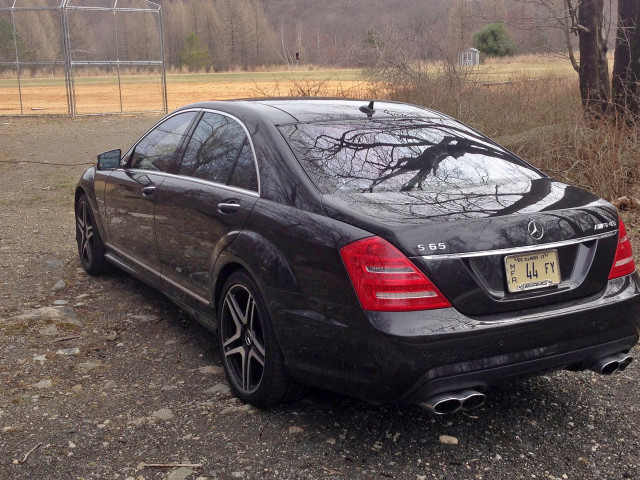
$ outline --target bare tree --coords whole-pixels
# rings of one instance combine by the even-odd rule
[[[577,10],[577,23],[574,22],[574,29],[578,31],[580,55],[580,67],[579,72],[581,97],[583,107],[587,113],[597,116],[605,114],[608,109],[611,92],[610,88],[608,64],[606,55],[607,49],[604,26],[604,0],[581,0],[573,6],[572,0],[566,0],[572,14],[572,19],[576,17],[575,10]]]
[[[638,118],[640,114],[640,4],[637,0],[619,0],[618,9],[618,23],[613,73],[612,94],[613,107],[617,114],[628,119]]]

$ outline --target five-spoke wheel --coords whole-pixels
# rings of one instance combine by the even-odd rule
[[[76,237],[79,255],[82,266],[87,272],[93,275],[98,275],[104,272],[107,264],[104,255],[104,246],[98,230],[95,225],[95,220],[87,197],[83,194],[79,199],[76,205]]]
[[[285,371],[283,355],[277,343],[267,308],[257,285],[245,271],[239,270],[232,274],[225,283],[220,297],[218,310],[219,328],[218,335],[220,352],[231,388],[240,399],[259,407],[264,407],[294,399],[302,391],[299,385],[290,379]]]
[[[254,298],[248,289],[243,284],[237,284],[229,288],[223,300],[220,332],[224,357],[232,380],[237,388],[244,394],[251,394],[259,388],[263,376],[265,365],[265,357],[264,336],[261,317]]]

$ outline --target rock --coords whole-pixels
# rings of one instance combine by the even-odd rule
[[[76,355],[80,352],[79,348],[75,347],[75,348],[62,349],[57,351],[56,354],[61,355],[67,356]]]
[[[288,430],[289,434],[296,434],[303,433],[304,431],[301,427],[297,426],[290,426]]]
[[[83,362],[85,363],[81,363],[76,366],[76,370],[80,373],[87,373],[96,369],[100,367],[101,365],[100,363],[88,362]]]
[[[224,409],[219,413],[223,415],[234,413],[242,413],[244,412],[249,413],[253,413],[255,412],[255,408],[249,404],[246,404],[241,406],[235,407],[237,406],[231,406]]]
[[[205,394],[209,394],[209,395],[221,393],[219,394],[226,394],[230,393],[230,388],[227,384],[223,383],[219,383],[211,387],[204,391]]]
[[[46,360],[46,354],[44,355],[34,355],[34,356],[33,360],[36,361],[41,362],[45,362]]]
[[[167,475],[167,480],[183,480],[187,478],[189,476],[193,474],[193,470],[189,468],[185,467],[180,467],[170,472],[168,476]]]
[[[503,458],[500,454],[496,454],[494,458],[495,461],[499,461],[503,459]]]
[[[245,472],[243,471],[236,471],[231,473],[232,478],[244,478]]]
[[[116,331],[109,331],[105,336],[105,340],[110,341],[115,341],[118,337],[118,335]]]
[[[57,268],[61,266],[62,264],[63,263],[59,260],[55,259],[51,259],[44,262],[46,266],[53,268]]]
[[[83,387],[79,384],[77,384],[72,387],[71,386],[71,391],[75,393],[77,393],[81,391]]]
[[[336,439],[332,437],[331,437],[327,439],[326,442],[327,443],[331,445],[335,445],[336,443]]]
[[[459,442],[457,438],[452,436],[446,435],[441,435],[439,438],[440,443],[451,445],[457,445]]]
[[[29,310],[17,316],[11,317],[5,321],[14,323],[19,322],[28,322],[32,323],[41,322],[47,324],[53,323],[58,326],[70,324],[74,326],[81,327],[84,325],[78,320],[77,316],[72,308],[67,306],[56,306],[52,307],[45,307]]]
[[[50,379],[46,379],[48,380],[43,380],[32,385],[35,388],[42,389],[47,388],[51,388],[52,386],[52,380]]]
[[[174,415],[170,409],[161,409],[154,412],[153,412],[152,416],[161,420],[170,420],[174,418]]]
[[[206,366],[205,367],[201,367],[197,370],[201,373],[206,374],[222,374],[224,371],[223,367],[219,366]]]
[[[57,300],[56,299],[53,303],[54,306],[63,306],[68,304],[68,301],[61,299]]]
[[[60,332],[58,328],[54,325],[45,328],[38,331],[40,335],[45,336],[55,336],[59,334]]]
[[[62,279],[58,279],[54,284],[51,290],[55,292],[65,288],[66,287],[66,283]]]

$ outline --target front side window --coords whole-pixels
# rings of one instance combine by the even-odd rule
[[[218,114],[206,112],[198,124],[187,146],[179,171],[181,175],[194,177],[222,184],[227,184],[257,191],[257,179],[254,159],[250,144],[245,131],[239,123],[232,118]]]
[[[462,190],[478,186],[528,183],[533,179],[541,177],[540,173],[511,154],[492,143],[481,135],[459,124],[446,122],[438,118],[405,118],[362,121],[344,121],[285,125],[278,127],[309,176],[323,193],[352,192],[393,192]]]
[[[197,112],[185,112],[173,116],[169,118],[156,127],[143,138],[135,148],[131,159],[130,168],[149,170],[164,172],[168,171],[174,159],[176,151],[180,145],[183,136]]]

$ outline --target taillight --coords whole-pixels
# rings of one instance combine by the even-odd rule
[[[417,269],[413,263],[390,243],[379,237],[369,237],[344,246],[340,253],[363,309],[374,311],[409,311],[452,307],[448,301],[425,275]]]
[[[619,234],[617,248],[612,268],[609,275],[609,279],[613,279],[633,273],[636,269],[630,241],[627,235],[626,228],[622,220],[619,217]]]

